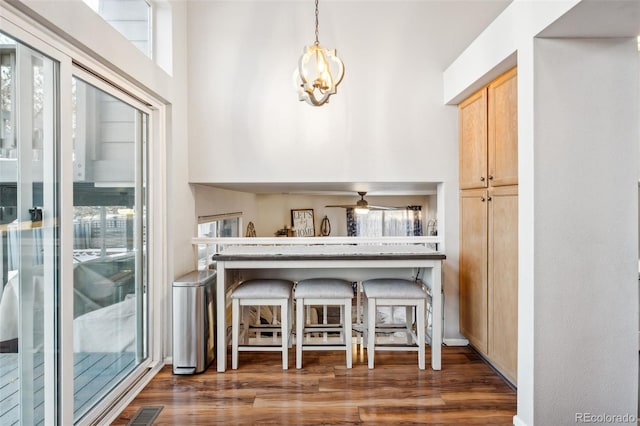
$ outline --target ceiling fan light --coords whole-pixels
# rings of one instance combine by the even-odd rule
[[[354,210],[355,214],[364,215],[368,214],[369,212],[369,208],[367,207],[356,207]]]

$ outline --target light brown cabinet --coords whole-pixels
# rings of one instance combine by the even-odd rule
[[[517,69],[513,68],[488,85],[488,124],[487,128],[488,146],[488,180],[491,186],[498,186],[513,185],[518,183],[518,158],[517,153],[518,149],[517,128]]]
[[[460,142],[459,151],[460,189],[486,188],[492,186],[517,185],[517,69],[513,68],[459,104],[459,128]]]
[[[487,198],[488,210],[488,260],[487,264],[488,274],[487,298],[488,302],[487,310],[488,314],[488,346],[486,354],[495,365],[509,378],[515,383],[517,374],[518,298],[518,199],[517,186],[506,186],[491,189]]]
[[[460,136],[460,330],[470,343],[511,380],[516,384],[517,364],[518,243],[517,128],[516,69],[506,73],[459,105]]]
[[[473,346],[483,353],[487,353],[488,293],[487,289],[488,271],[487,267],[488,253],[488,227],[487,190],[480,189],[462,191],[460,199],[460,246],[459,269],[459,294],[460,330]]]
[[[487,106],[487,88],[485,87],[468,98],[459,105],[459,136],[460,140],[459,151],[459,181],[460,189],[487,188],[487,165],[488,161],[487,154],[488,149],[487,120],[488,113]]]

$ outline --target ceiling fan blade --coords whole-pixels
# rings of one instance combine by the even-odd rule
[[[405,207],[383,206],[368,205],[369,210],[402,210],[406,209]],[[358,208],[361,206],[355,205],[326,205],[325,207],[330,208],[328,207],[337,208]]]
[[[358,206],[356,205],[325,205],[325,207],[329,207],[344,208],[355,208]]]
[[[358,192],[359,196],[361,197],[356,204],[342,205],[326,205],[325,207],[350,208],[354,209],[361,208],[359,209],[380,210],[403,210],[407,208],[405,207],[385,206],[381,206],[369,205],[364,198],[367,192]]]
[[[369,209],[372,210],[383,210],[387,211],[392,210],[404,210],[407,208],[405,207],[385,206],[381,206],[369,205]]]

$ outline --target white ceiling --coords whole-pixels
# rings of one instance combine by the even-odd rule
[[[559,38],[565,37],[580,38],[633,37],[640,34],[640,1],[634,0],[609,0],[605,1],[587,0],[579,3],[568,13],[539,34],[540,37]]]

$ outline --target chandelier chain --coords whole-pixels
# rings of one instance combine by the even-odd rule
[[[315,0],[315,43],[314,43],[317,47],[319,44],[319,28],[318,30],[319,24],[319,18],[318,1],[320,0]]]

